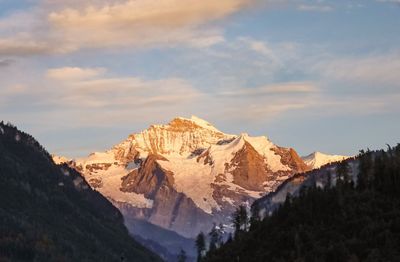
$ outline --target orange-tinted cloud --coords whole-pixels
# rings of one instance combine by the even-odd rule
[[[87,1],[83,2],[73,1],[46,1],[32,10],[14,14],[0,20],[0,55],[23,56],[50,53],[68,53],[84,48],[101,48],[134,47],[144,48],[153,47],[169,47],[179,45],[184,45],[194,47],[201,47],[210,46],[224,41],[223,32],[220,28],[211,25],[211,23],[239,11],[254,0],[161,0],[157,1],[139,0],[126,0],[124,1]]]

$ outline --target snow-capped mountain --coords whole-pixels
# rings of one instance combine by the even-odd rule
[[[309,168],[293,149],[280,147],[274,144],[266,137],[252,137],[247,134],[233,135],[223,133],[204,120],[194,117],[188,119],[179,117],[164,125],[153,125],[140,133],[132,134],[124,141],[105,152],[96,152],[85,158],[77,159],[73,164],[77,170],[81,171],[90,185],[112,201],[122,212],[126,219],[142,219],[151,223],[176,232],[187,237],[193,237],[201,231],[208,232],[214,222],[229,223],[229,216],[239,204],[246,203],[251,204],[254,200],[274,190],[284,181],[296,173],[307,171]]]
[[[303,157],[302,156],[303,161],[312,169],[316,169],[327,164],[344,160],[348,158],[349,158],[349,156],[335,155],[330,155],[319,152],[315,152],[307,156]]]
[[[71,161],[71,160],[67,158],[62,156],[52,155],[51,155],[53,160],[55,164],[59,165],[60,164],[66,163],[70,161]]]

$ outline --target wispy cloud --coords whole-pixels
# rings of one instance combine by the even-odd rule
[[[19,106],[23,107],[32,114],[36,114],[49,119],[55,118],[59,111],[59,117],[73,119],[75,126],[109,126],[121,124],[128,118],[144,116],[155,119],[160,119],[182,113],[193,112],[193,113],[206,112],[211,115],[224,114],[237,116],[237,118],[251,120],[258,116],[275,117],[290,110],[307,108],[316,102],[320,89],[313,82],[286,82],[249,87],[230,88],[225,91],[219,90],[200,91],[183,78],[169,78],[154,80],[149,80],[137,77],[116,76],[104,68],[61,67],[48,69],[44,74],[41,81],[29,82],[12,85],[0,92],[2,99],[1,107],[5,113],[10,107]]]
[[[332,6],[324,4],[301,4],[296,8],[300,11],[313,12],[329,12],[334,10],[334,8]]]
[[[371,55],[360,57],[350,57],[326,59],[317,63],[313,66],[314,70],[326,77],[346,81],[378,85],[382,84],[387,85],[397,85],[400,81],[400,54],[397,52],[390,52],[383,54]]]
[[[398,4],[400,5],[400,0],[375,0],[378,2],[384,2]]]
[[[219,95],[234,96],[252,96],[275,95],[284,95],[305,94],[309,94],[318,92],[319,90],[316,85],[310,82],[289,82],[287,83],[279,83],[262,86],[257,87],[253,88],[241,88],[236,90],[232,90],[225,92],[223,92]]]
[[[103,74],[106,70],[105,68],[90,68],[68,67],[64,67],[62,68],[56,68],[47,70],[46,74],[48,78],[59,80],[69,81],[80,80],[84,79],[93,78]]]
[[[42,99],[44,99],[43,103],[53,103],[58,106],[69,107],[77,107],[83,109],[92,108],[96,108],[100,111],[112,107],[117,109],[126,108],[134,109],[137,108],[143,109],[147,107],[162,108],[168,107],[168,105],[177,105],[189,102],[196,97],[202,95],[186,81],[178,78],[169,78],[157,80],[145,80],[138,77],[108,77],[104,75],[106,68],[90,68],[66,67],[50,69],[47,71],[46,76],[49,79],[46,84],[50,90]],[[60,88],[54,89],[56,85]],[[65,80],[60,83],[59,80]]]
[[[311,82],[284,82],[252,87],[243,87],[229,90],[218,93],[212,100],[216,106],[213,111],[218,112],[227,116],[233,116],[237,119],[245,121],[254,121],[261,118],[270,120],[274,119],[282,114],[290,112],[294,110],[303,110],[314,106],[318,103],[320,95],[320,90],[316,84]],[[208,106],[213,106],[209,102]]]
[[[244,39],[241,41],[246,41],[249,46],[250,50],[251,50],[258,53],[262,55],[266,58],[270,60],[276,64],[281,64],[275,50],[269,47],[267,43],[262,41],[259,41],[246,38],[248,39]]]
[[[24,95],[29,89],[26,85],[22,84],[14,84],[12,85],[0,88],[0,94],[2,103],[5,104],[11,102],[12,102],[13,97],[20,95]]]
[[[152,47],[156,46],[169,47],[179,45],[185,45],[195,47],[205,47],[224,41],[223,33],[221,29],[209,25],[209,23],[223,18],[241,10],[254,0],[222,0],[218,1],[208,0],[199,1],[195,0],[164,0],[158,1],[136,0],[115,1],[117,2],[100,1],[46,1],[32,10],[13,14],[0,20],[0,55],[22,56],[51,53],[66,53],[85,48],[141,47]]]
[[[139,78],[128,77],[122,78],[103,78],[92,80],[85,80],[72,83],[67,86],[68,92],[57,102],[69,106],[80,104],[83,108],[93,107],[101,109],[105,107],[124,108],[138,108],[142,109],[146,107],[155,107],[164,108],[170,105],[176,105],[189,102],[194,98],[200,95],[191,85],[182,79],[176,79],[172,78],[159,80],[144,80]]]
[[[48,70],[40,82],[29,82],[18,84],[14,84],[0,90],[2,101],[0,106],[4,109],[18,105],[39,111],[41,114],[45,114],[51,107],[53,112],[59,110],[67,112],[77,110],[83,114],[92,114],[91,110],[95,110],[99,117],[105,121],[104,116],[111,112],[117,115],[126,115],[127,112],[145,112],[149,110],[158,112],[167,111],[171,108],[178,108],[190,104],[193,100],[203,96],[200,92],[183,79],[177,78],[168,78],[156,80],[147,80],[136,77],[108,77],[105,75],[106,69],[102,68],[92,68],[65,67],[61,68],[53,68]]]
[[[23,37],[15,36],[17,37],[4,38],[0,39],[0,56],[27,56],[45,54],[52,52],[56,52],[57,48],[51,43],[45,42],[27,37]]]
[[[7,67],[13,64],[14,62],[15,64],[15,60],[9,59],[3,59],[5,60],[0,60],[0,67]]]

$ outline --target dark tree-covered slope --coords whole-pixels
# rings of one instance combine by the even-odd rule
[[[208,253],[204,261],[333,261],[375,261],[400,261],[400,145],[387,151],[361,153],[357,159],[359,168],[356,184],[350,177],[346,161],[338,164],[337,171],[340,176],[334,186],[330,183],[323,188],[314,186],[303,188],[297,197],[288,197],[283,205],[272,214],[261,221],[253,218],[249,232],[237,232],[234,239],[222,245],[218,250]]]
[[[123,223],[122,215],[111,203],[98,193],[90,188],[84,179],[75,171],[65,166],[58,166],[54,164],[51,157],[46,151],[33,137],[18,130],[13,126],[0,123],[0,261],[161,261],[161,259],[143,247],[130,237]]]

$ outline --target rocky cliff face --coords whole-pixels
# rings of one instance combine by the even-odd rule
[[[223,133],[204,120],[193,117],[189,119],[176,118],[166,125],[154,125],[140,133],[130,135],[126,140],[104,153],[94,153],[87,157],[71,163],[76,169],[82,172],[91,186],[110,199],[122,212],[126,218],[142,219],[187,237],[193,237],[201,231],[209,231],[213,222],[229,224],[229,216],[238,205],[245,203],[251,204],[254,200],[274,190],[285,180],[297,173],[307,171],[309,168],[297,154],[295,150],[276,146],[267,137],[252,137],[246,134],[232,135]]]

